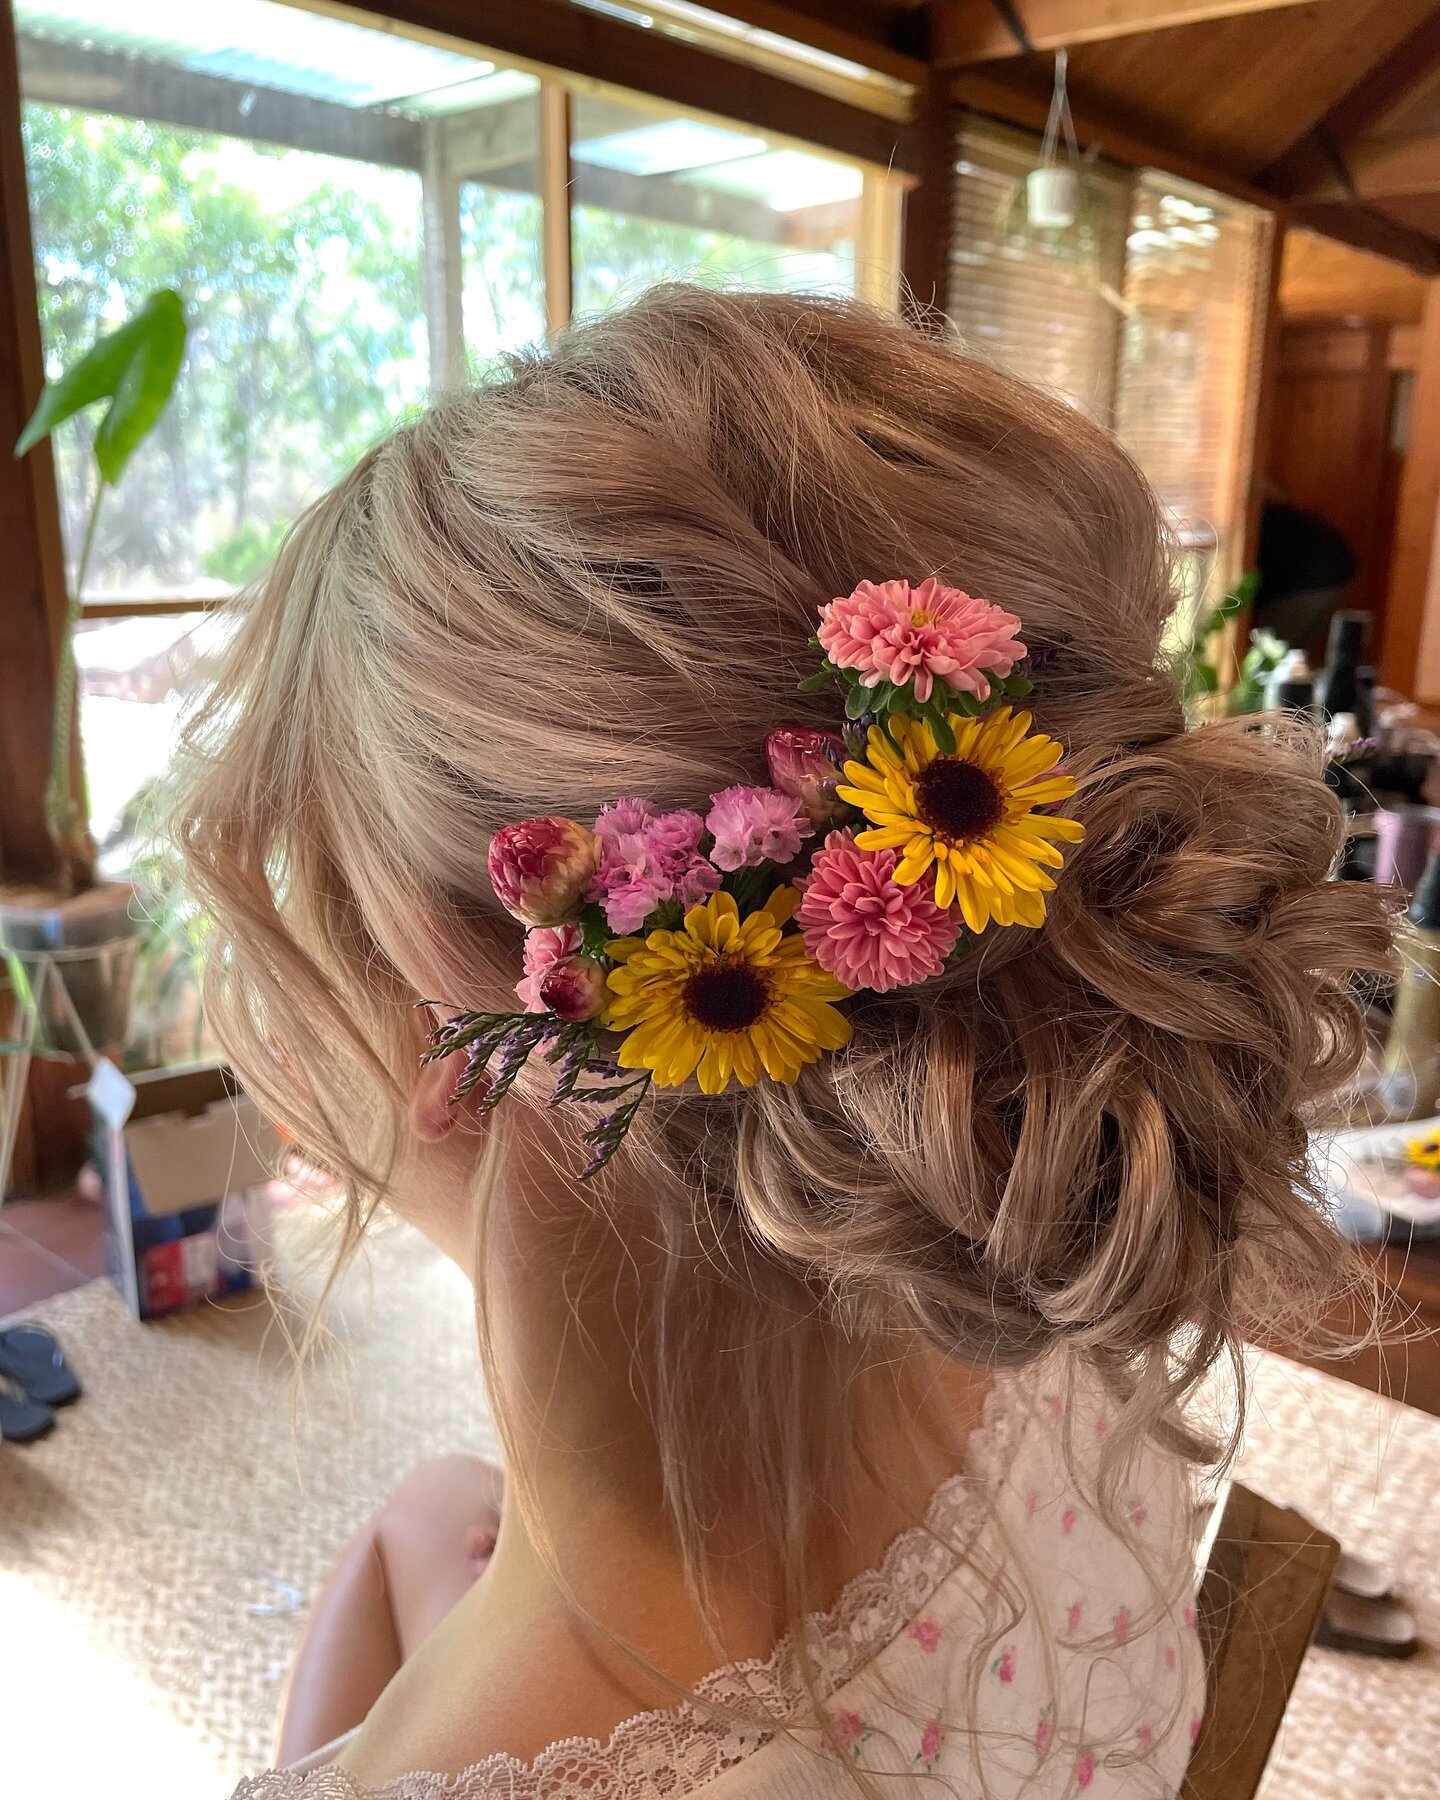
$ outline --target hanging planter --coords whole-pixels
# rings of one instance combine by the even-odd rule
[[[1076,221],[1079,193],[1079,177],[1074,167],[1055,165],[1037,168],[1031,171],[1026,180],[1027,215],[1030,225],[1035,228],[1063,230],[1072,227]]]
[[[1056,54],[1052,99],[1041,149],[1041,165],[1028,174],[1025,191],[1026,211],[1030,227],[1047,230],[1067,230],[1076,223],[1080,191],[1079,170],[1080,156],[1067,90],[1068,53],[1062,48]],[[1065,161],[1059,160],[1062,144]]]

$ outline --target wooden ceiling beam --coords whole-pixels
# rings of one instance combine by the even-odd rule
[[[1360,141],[1345,153],[1345,160],[1356,191],[1366,199],[1440,192],[1440,134],[1396,138],[1371,138]]]
[[[1289,222],[1360,249],[1399,261],[1428,277],[1440,274],[1440,244],[1426,234],[1391,219],[1376,207],[1341,201],[1301,201],[1290,206]]]
[[[1438,5],[1399,45],[1362,75],[1353,87],[1293,146],[1266,168],[1258,178],[1262,186],[1285,198],[1306,196],[1327,188],[1337,177],[1337,151],[1348,163],[1348,147],[1358,141],[1401,102],[1440,62],[1440,9]]]
[[[789,5],[782,0],[712,0],[711,8],[750,27],[785,37],[918,87],[925,81],[928,64],[898,47],[890,32],[858,15],[852,16],[829,0],[794,0]]]
[[[1014,57],[1026,49],[1043,51],[1301,5],[1305,0],[935,0],[930,8],[932,65],[945,70]]]

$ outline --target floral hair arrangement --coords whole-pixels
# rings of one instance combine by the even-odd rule
[[[458,1013],[432,1033],[425,1061],[464,1054],[456,1101],[489,1076],[483,1106],[495,1106],[539,1048],[556,1071],[551,1105],[570,1100],[595,1108],[584,1176],[593,1175],[618,1149],[650,1087],[675,1088],[693,1078],[708,1096],[767,1079],[785,1084],[852,1035],[842,1004],[862,990],[883,993],[933,979],[990,925],[1040,927],[1065,843],[1079,843],[1084,827],[1051,809],[1075,793],[1075,780],[1058,769],[1063,747],[1009,703],[1031,692],[1018,616],[931,579],[866,582],[822,607],[815,647],[825,659],[801,689],[844,692],[843,728],[775,727],[765,740],[770,786],[730,786],[710,796],[707,811],[660,811],[639,797],[607,804],[590,827],[562,817],[531,818],[500,829],[489,847],[488,874],[499,901],[526,929],[520,1012]]]

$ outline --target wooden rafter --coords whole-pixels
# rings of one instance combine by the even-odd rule
[[[1348,161],[1348,150],[1404,99],[1440,62],[1440,9],[1439,5],[1383,59],[1365,72],[1352,88],[1300,140],[1264,170],[1259,179],[1268,190],[1287,198],[1299,198],[1324,189],[1337,175],[1337,155]]]
[[[1366,199],[1403,195],[1430,194],[1440,191],[1440,134],[1393,138],[1366,138],[1352,146],[1343,154],[1354,190]]]
[[[1440,274],[1440,243],[1424,233],[1393,219],[1377,207],[1348,201],[1301,201],[1289,208],[1291,223],[1365,251],[1402,262],[1426,277]]]
[[[1050,50],[1300,5],[1304,0],[936,0],[931,9],[931,62],[938,68],[954,68],[1013,57],[1023,50]]]
[[[917,57],[897,48],[884,21],[866,17],[859,9],[837,6],[833,0],[796,0],[788,5],[782,0],[719,0],[710,8],[749,26],[793,40],[918,87],[924,82],[928,65]]]

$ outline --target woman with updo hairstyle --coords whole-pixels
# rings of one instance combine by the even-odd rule
[[[1363,1040],[1351,977],[1389,966],[1390,924],[1377,890],[1331,880],[1343,824],[1306,734],[1251,720],[1188,728],[1160,643],[1179,590],[1158,501],[1117,440],[1065,404],[892,317],[847,302],[669,287],[526,355],[387,437],[298,524],[242,614],[190,743],[180,835],[190,883],[216,924],[207,1003],[226,1052],[257,1101],[343,1190],[347,1249],[383,1206],[414,1222],[470,1276],[504,1475],[461,1452],[416,1471],[348,1548],[313,1612],[287,1696],[276,1770],[241,1785],[250,1800],[638,1800],[644,1796],[1176,1796],[1206,1702],[1195,1620],[1195,1479],[1234,1443],[1201,1429],[1197,1390],[1247,1339],[1313,1321],[1355,1276],[1310,1184],[1306,1120],[1356,1066]],[[767,782],[766,736],[836,728],[840,695],[810,686],[821,609],[869,584],[933,582],[1020,622],[1033,728],[1064,748],[1045,794],[1069,793],[1043,903],[950,931],[930,978],[813,1000],[846,1021],[773,1077],[738,1050],[648,1094],[604,1167],[582,1180],[593,1112],[549,1103],[555,1068],[534,1055],[497,1108],[465,1057],[421,1058],[460,1018],[517,1011],[532,945],[491,884],[492,846],[515,821],[677,816]],[[967,835],[957,812],[926,825],[941,858]]]

